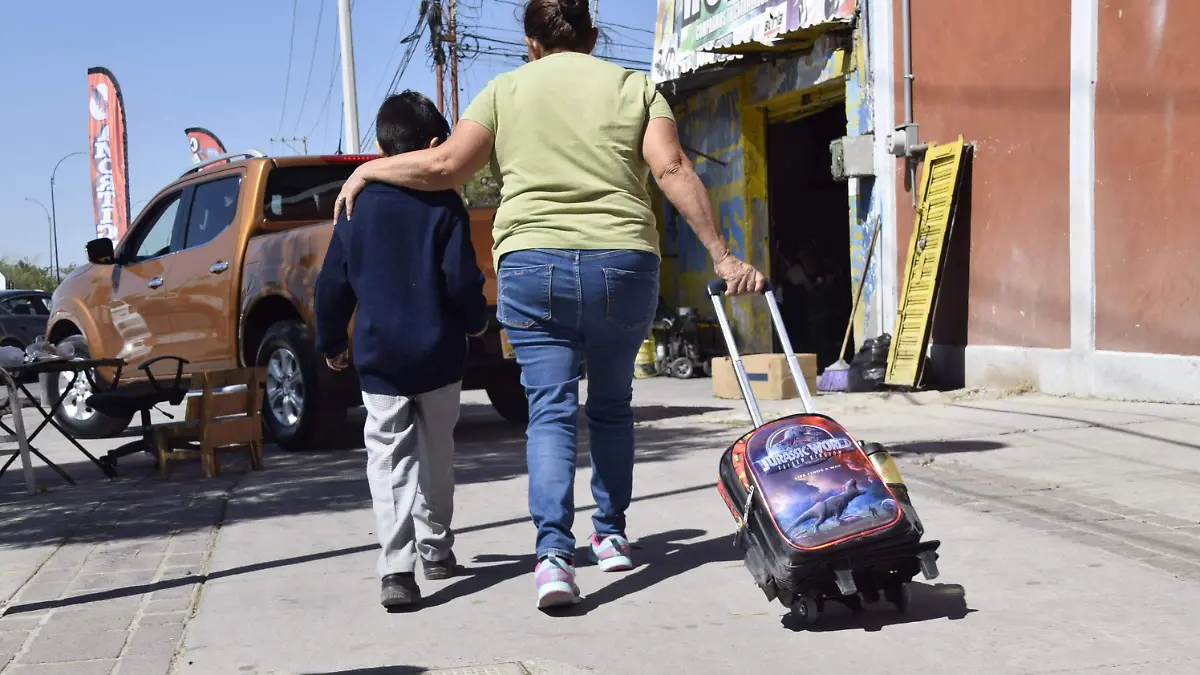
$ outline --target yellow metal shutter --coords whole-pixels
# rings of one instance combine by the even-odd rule
[[[885,383],[889,385],[913,387],[918,381],[924,361],[924,353],[929,333],[930,320],[947,232],[952,215],[964,143],[961,135],[956,142],[942,145],[930,145],[924,159],[924,172],[920,186],[919,201],[906,264],[896,326],[890,348]]]

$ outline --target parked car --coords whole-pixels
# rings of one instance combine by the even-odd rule
[[[235,161],[195,165],[150,201],[115,250],[108,239],[88,243],[88,263],[75,270],[54,293],[46,339],[94,356],[119,357],[131,364],[122,372],[123,383],[142,374],[132,366],[162,355],[186,358],[189,373],[255,365],[268,368],[263,419],[268,432],[283,448],[300,449],[323,441],[327,432],[344,423],[347,409],[362,403],[356,374],[331,372],[314,347],[313,287],[332,234],[333,205],[342,184],[357,166],[373,157],[340,155],[272,158],[251,151],[231,157]],[[525,423],[528,413],[518,365],[506,347],[495,320],[486,335],[472,340],[463,389],[484,389],[500,414],[510,422]],[[80,437],[106,437],[122,432],[131,420],[111,419],[87,407],[88,383],[78,382],[60,411],[60,423]],[[479,264],[487,279],[485,292],[494,313],[496,286],[491,256],[493,211],[472,211],[471,230]],[[57,395],[66,380],[45,380],[46,395]],[[113,374],[100,372],[101,381]]]
[[[51,294],[45,291],[33,290],[0,290],[0,345],[23,349],[33,342],[36,338],[45,334],[50,311]]]

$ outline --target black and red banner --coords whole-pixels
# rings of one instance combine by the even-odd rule
[[[118,242],[124,235],[130,222],[129,207],[128,161],[125,108],[119,85],[111,72],[101,66],[88,69],[89,111],[89,148],[95,223],[97,238],[106,237]]]
[[[217,136],[207,129],[196,127],[184,129],[189,140],[192,162],[196,164],[212,159],[226,153],[225,148]]]

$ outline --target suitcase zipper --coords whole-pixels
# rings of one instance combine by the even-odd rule
[[[739,525],[735,533],[734,540],[734,545],[740,548],[745,530],[748,529],[750,513],[755,492],[755,485],[751,484],[744,503]]]

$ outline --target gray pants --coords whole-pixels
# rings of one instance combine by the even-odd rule
[[[379,576],[414,572],[418,554],[426,560],[441,561],[449,555],[455,538],[450,527],[453,512],[454,473],[453,469],[454,429],[459,417],[461,382],[412,398],[362,393],[368,415],[364,434],[367,453],[367,472],[376,522],[376,533],[382,549],[377,566]]]

